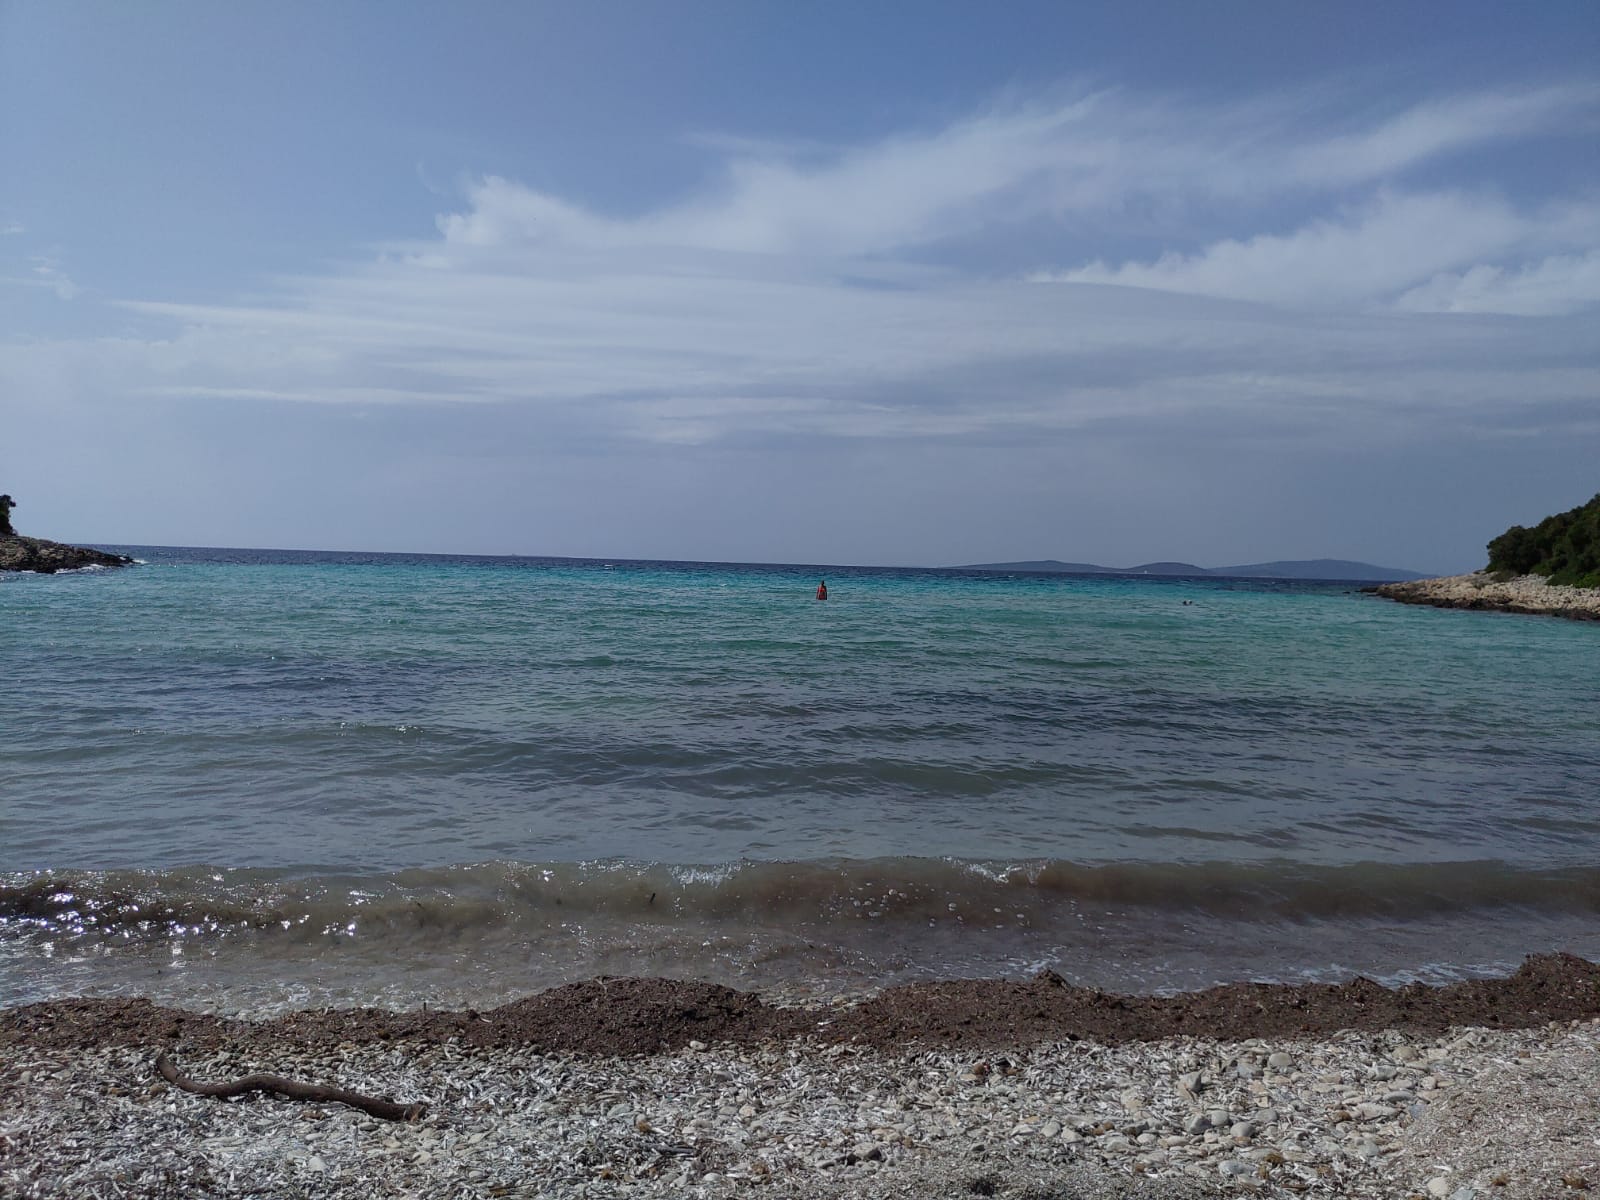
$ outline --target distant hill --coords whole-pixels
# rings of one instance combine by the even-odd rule
[[[1166,561],[1147,563],[1125,569],[1119,573],[1128,574],[1186,576],[1197,576],[1211,573],[1205,568],[1189,563]]]
[[[1179,562],[1154,562],[1128,568],[1114,568],[1093,564],[1048,560],[971,564],[957,569],[996,571],[1098,575],[1214,576],[1218,577],[1353,581],[1403,581],[1426,578],[1424,573],[1347,560],[1317,559],[1279,561],[1212,568]]]
[[[1381,581],[1407,581],[1429,577],[1424,573],[1348,560],[1318,559],[1281,561],[1215,568],[1209,573],[1216,575],[1251,578]]]

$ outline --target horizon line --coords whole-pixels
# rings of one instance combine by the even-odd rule
[[[116,549],[248,551],[258,553],[373,555],[404,557],[543,560],[582,563],[599,562],[659,563],[683,565],[785,567],[840,570],[989,571],[1004,569],[1036,574],[1074,574],[1118,576],[1138,574],[1142,565],[1175,562],[1212,576],[1227,568],[1209,567],[1176,559],[1152,559],[1146,564],[1120,568],[1091,563],[1074,564],[1098,568],[1094,571],[1072,572],[1037,570],[991,563],[942,564],[836,563],[759,560],[641,557],[630,555],[572,555],[519,552],[486,552],[342,549],[320,547],[189,545],[134,542],[84,541],[72,543]],[[1382,570],[1398,570],[1432,579],[1449,575],[1406,568],[1389,568],[1363,560],[1324,558],[1295,559],[1270,559],[1257,562],[1228,564],[1235,567],[1279,563],[1343,562],[1378,567]],[[1021,562],[1063,562],[1067,560],[1043,558],[1014,561]]]

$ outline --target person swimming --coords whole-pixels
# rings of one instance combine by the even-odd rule
[[[828,599],[828,594],[825,581],[820,581],[816,591],[816,599],[819,601],[824,601]]]

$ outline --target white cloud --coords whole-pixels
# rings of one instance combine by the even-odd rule
[[[1528,316],[1566,315],[1600,303],[1600,250],[1585,254],[1552,256],[1518,269],[1478,264],[1465,272],[1444,272],[1403,294],[1396,303],[1399,308],[1414,312],[1491,313]]]
[[[1554,90],[1433,100],[1356,126],[1286,118],[1275,97],[1223,109],[1103,93],[1066,103],[1017,107],[843,151],[739,145],[711,185],[690,199],[626,217],[601,213],[492,175],[470,185],[461,209],[439,217],[437,238],[389,247],[372,261],[278,282],[265,300],[229,305],[124,300],[117,310],[151,332],[100,341],[0,347],[0,359],[45,361],[57,379],[79,374],[107,392],[241,406],[292,401],[355,408],[473,403],[530,413],[548,435],[685,444],[728,438],[948,439],[1061,437],[1065,432],[1212,418],[1234,429],[1399,431],[1430,426],[1441,409],[1468,415],[1536,395],[1552,407],[1594,392],[1594,367],[1565,332],[1494,320],[1465,336],[1444,311],[1566,311],[1592,288],[1592,205],[1522,207],[1484,192],[1399,190],[1392,177],[1444,153],[1545,125],[1594,99],[1591,91]],[[904,250],[1021,221],[1042,222],[1085,245],[1147,198],[1170,207],[1170,250],[1141,262],[1096,262],[1048,275],[1054,285],[913,261]],[[1235,232],[1197,245],[1182,215],[1202,203]],[[1260,231],[1269,211],[1281,229]]]
[[[1335,218],[1318,219],[1289,234],[1270,234],[1220,241],[1195,254],[1169,253],[1150,263],[1125,263],[1114,267],[1099,261],[1077,269],[1035,275],[1037,280],[1111,284],[1293,305],[1342,306],[1385,298],[1439,272],[1485,256],[1499,256],[1538,234],[1539,223],[1516,214],[1502,202],[1447,194],[1384,197],[1358,211]]]
[[[55,259],[46,256],[34,255],[27,259],[21,275],[0,275],[0,282],[27,287],[49,289],[61,300],[70,301],[79,295],[80,289]]]
[[[1372,127],[1314,140],[1294,152],[1290,159],[1294,173],[1306,182],[1338,185],[1377,179],[1462,148],[1554,129],[1563,118],[1591,116],[1600,96],[1600,87],[1585,84],[1514,91],[1490,91],[1419,103]]]
[[[1392,178],[1446,154],[1546,127],[1600,103],[1593,87],[1556,87],[1519,93],[1487,92],[1430,100],[1352,129],[1313,106],[1286,122],[1281,96],[1223,108],[1107,91],[1056,104],[1025,105],[986,113],[945,127],[833,152],[731,142],[729,159],[713,184],[689,201],[625,220],[591,213],[560,199],[492,175],[470,186],[468,211],[446,215],[439,223],[447,244],[460,246],[671,247],[767,254],[879,255],[1011,222],[1043,217],[1059,220],[1121,213],[1138,199],[1223,200],[1259,206],[1285,193],[1366,184]]]

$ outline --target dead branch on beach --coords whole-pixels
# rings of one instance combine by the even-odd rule
[[[231,1082],[205,1083],[188,1077],[179,1072],[166,1052],[160,1052],[154,1065],[161,1077],[180,1089],[194,1094],[219,1098],[231,1098],[255,1091],[267,1092],[298,1101],[339,1103],[360,1109],[377,1118],[388,1120],[414,1122],[422,1117],[426,1106],[420,1103],[405,1105],[336,1088],[304,1083],[271,1074],[257,1073],[244,1076]]]

